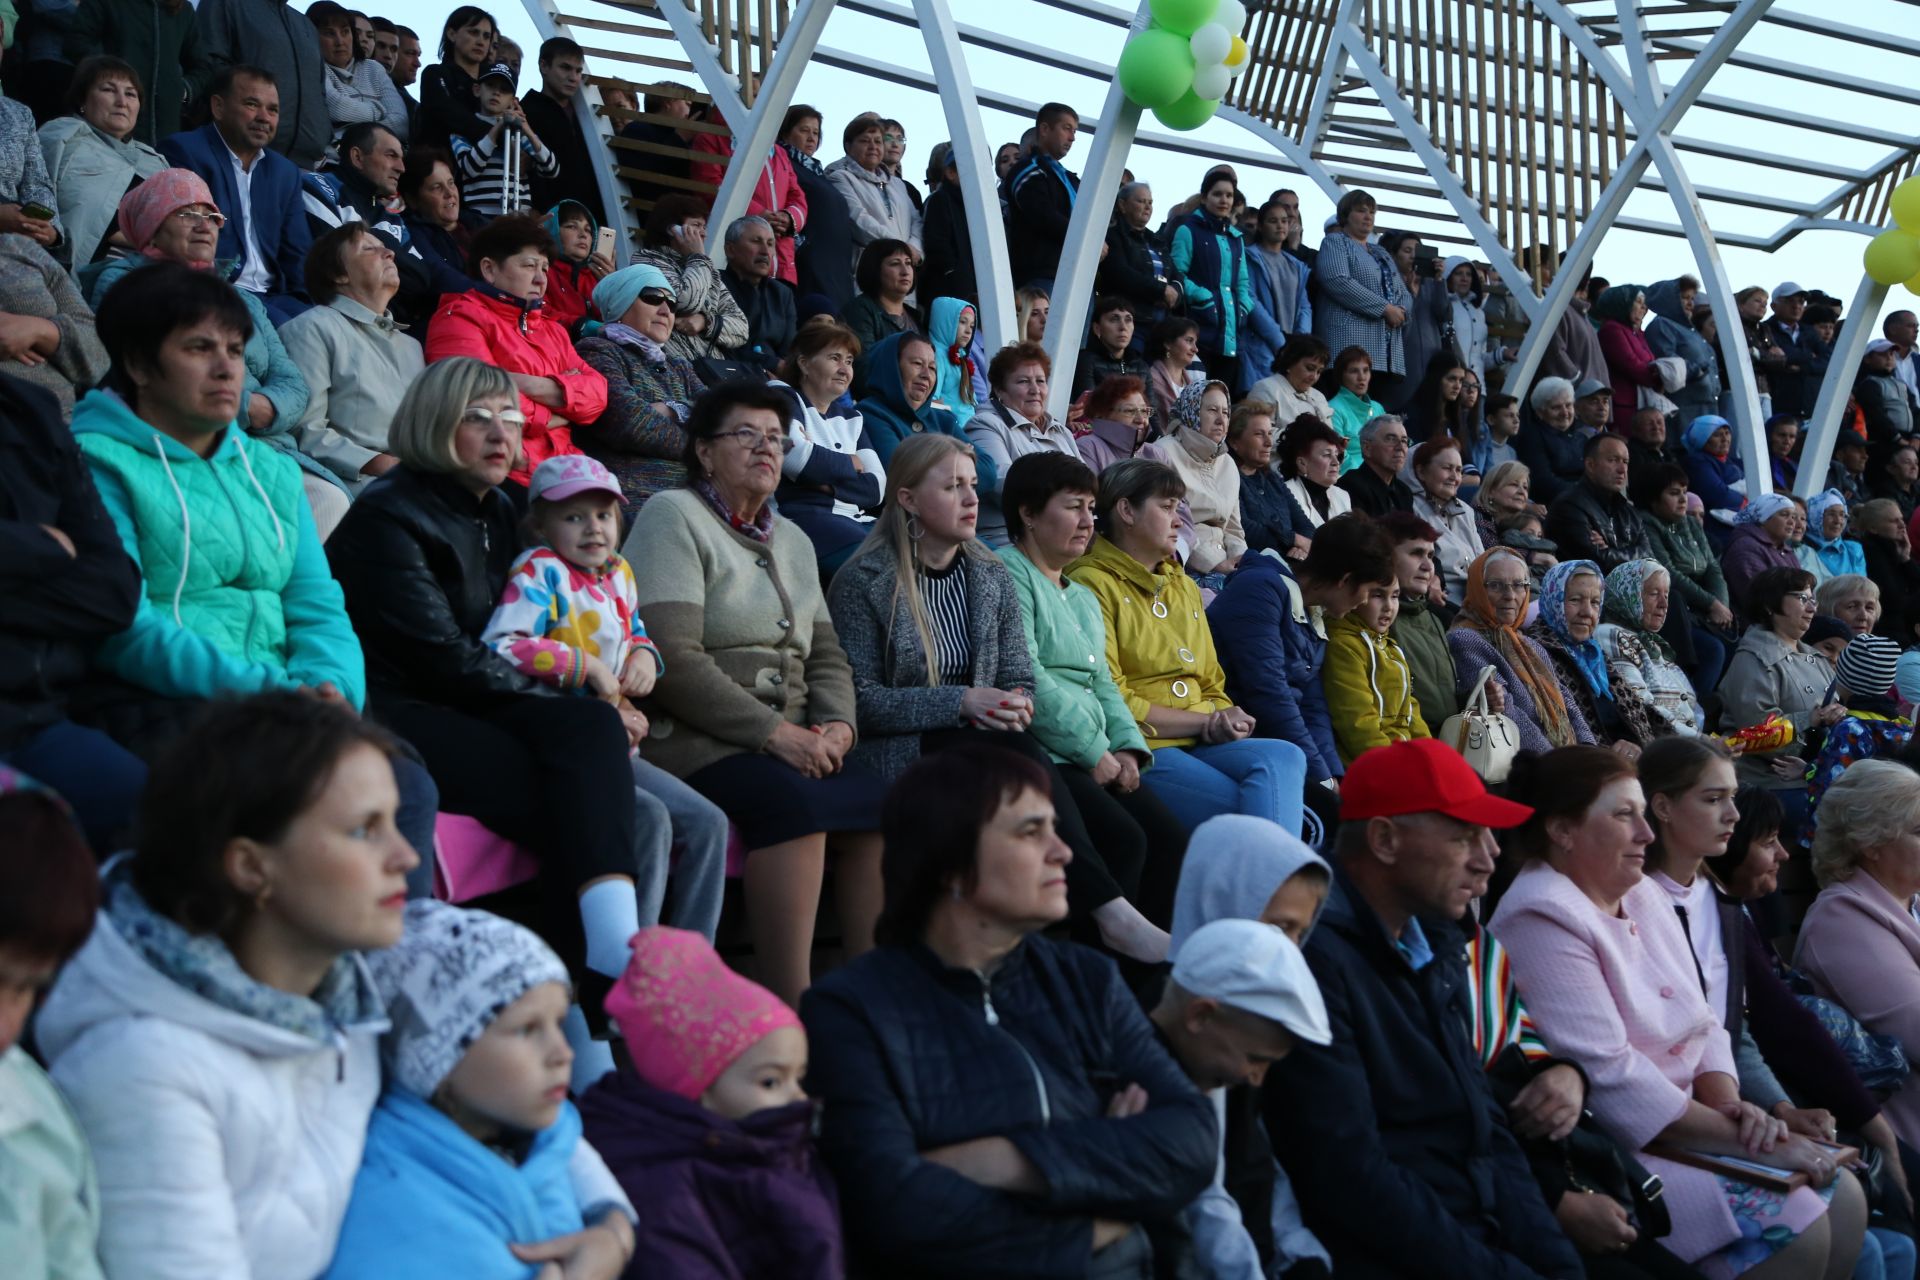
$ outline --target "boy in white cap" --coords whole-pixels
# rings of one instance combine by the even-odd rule
[[[1270,1065],[1285,1057],[1298,1041],[1325,1046],[1332,1036],[1319,986],[1300,950],[1280,928],[1252,920],[1225,917],[1199,927],[1178,947],[1169,984],[1148,1018],[1193,1084],[1208,1092],[1222,1123],[1221,1156],[1212,1185],[1181,1215],[1205,1274],[1224,1280],[1258,1280],[1264,1273],[1262,1257],[1242,1219],[1242,1210],[1225,1186],[1226,1090],[1233,1085],[1260,1086]]]
[[[629,734],[640,836],[633,877],[602,877],[577,889],[589,969],[616,980],[626,967],[629,940],[640,928],[663,921],[713,938],[721,912],[729,827],[723,811],[675,777],[641,758],[640,747],[648,731],[647,718],[629,701],[649,694],[664,665],[641,620],[634,572],[617,550],[622,538],[619,482],[603,464],[585,455],[568,454],[543,461],[531,475],[529,525],[537,542],[515,560],[482,640],[529,676],[555,687],[606,700],[618,707]],[[584,1016],[576,1011],[569,1032],[580,1060],[575,1080],[583,1088],[613,1067],[610,1053],[586,1037]]]

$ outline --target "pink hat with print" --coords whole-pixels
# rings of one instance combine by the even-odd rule
[[[696,1101],[747,1048],[777,1029],[802,1026],[796,1013],[765,988],[731,971],[701,933],[655,925],[638,932],[631,940],[632,957],[625,971],[606,998],[605,1011],[621,1031],[638,1076],[651,1086]]]
[[[531,478],[529,494],[530,501],[561,501],[588,492],[604,492],[621,501],[624,496],[618,480],[601,462],[583,454],[568,454],[551,457],[539,464]]]
[[[117,218],[121,230],[136,250],[145,250],[164,223],[175,211],[197,204],[217,207],[206,182],[190,169],[168,168],[152,175],[128,191],[119,202]]]

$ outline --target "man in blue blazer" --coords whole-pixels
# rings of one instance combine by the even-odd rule
[[[216,248],[219,262],[238,264],[234,285],[259,297],[277,326],[305,310],[303,264],[312,241],[302,198],[302,172],[294,163],[270,148],[279,120],[279,92],[272,74],[255,67],[235,65],[223,69],[210,89],[210,124],[163,139],[159,147],[171,164],[197,173],[207,184],[226,219]]]

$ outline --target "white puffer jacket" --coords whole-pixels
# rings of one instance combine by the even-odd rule
[[[108,1277],[159,1280],[309,1280],[328,1266],[351,1192],[381,1081],[377,1044],[385,1019],[354,1024],[328,1044],[226,1009],[180,986],[146,962],[103,911],[88,942],[62,973],[39,1018],[36,1035],[55,1081],[75,1108],[97,1164],[103,1222],[99,1253]]]

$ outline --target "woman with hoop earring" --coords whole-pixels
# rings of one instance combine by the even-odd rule
[[[1035,679],[1018,593],[1007,566],[975,536],[980,507],[973,447],[952,437],[932,433],[904,440],[889,462],[887,503],[867,539],[832,580],[827,601],[854,676],[859,741],[848,759],[891,782],[923,755],[978,741],[1025,755],[1049,771],[1060,835],[1074,852],[1078,870],[1068,869],[1073,915],[1083,918],[1136,887],[1147,855],[1147,835],[1118,803],[1084,816],[1049,754],[1032,733]],[[1165,918],[1157,926],[1132,909],[1093,918],[1099,937],[1117,952],[1150,962],[1165,959]],[[1158,827],[1183,845],[1177,824],[1168,813]]]

